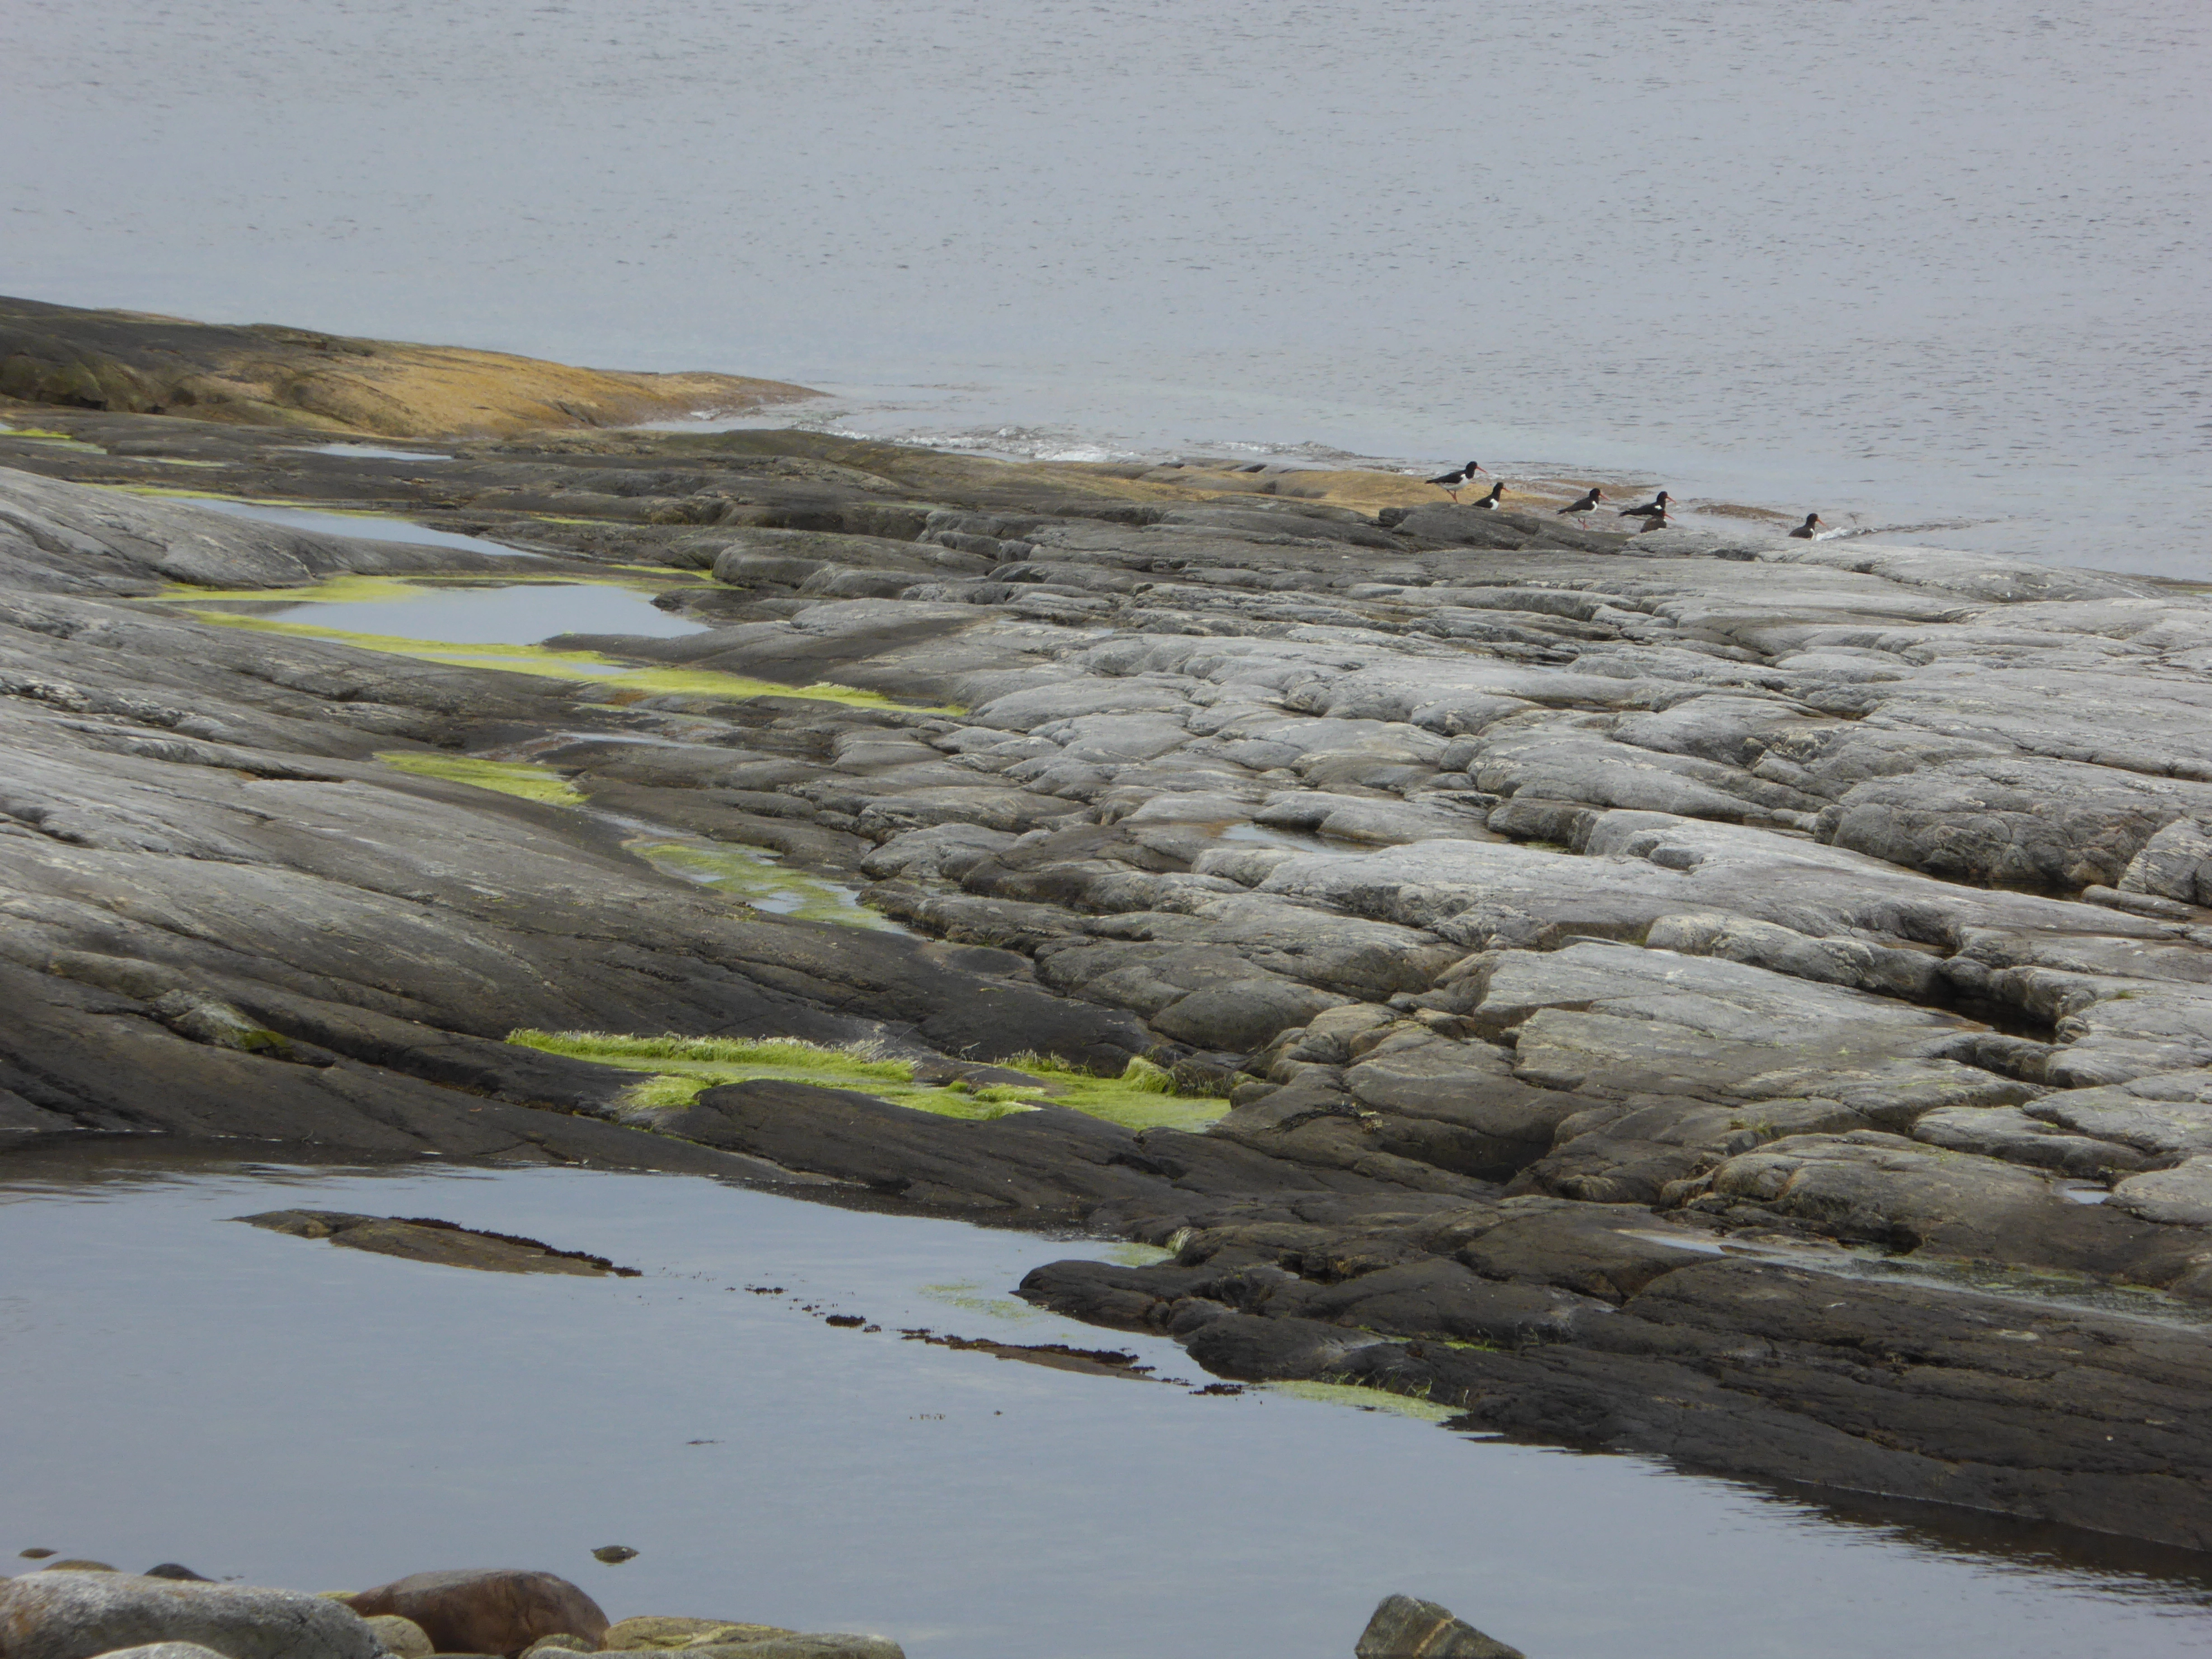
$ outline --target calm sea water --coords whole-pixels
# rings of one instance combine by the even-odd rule
[[[917,1659],[1116,1659],[1131,1654],[1263,1659],[1346,1655],[1374,1602],[1393,1589],[1433,1596],[1540,1659],[1854,1659],[1868,1654],[2172,1659],[2203,1652],[2212,1624],[2203,1572],[2120,1547],[2095,1565],[1990,1540],[1979,1549],[1893,1523],[1833,1524],[1814,1508],[1630,1458],[1565,1455],[1269,1390],[1208,1398],[1181,1387],[1074,1375],[900,1340],[900,1328],[1135,1350],[1164,1376],[1204,1382],[1173,1344],[1072,1324],[1006,1297],[1028,1265],[1110,1246],[836,1209],[696,1180],[561,1170],[304,1170],[208,1164],[112,1146],[0,1160],[0,1571],[25,1547],[313,1589],[357,1588],[416,1570],[489,1564],[540,1566],[577,1579],[616,1616],[654,1611],[886,1632]],[[406,1263],[235,1225],[228,1217],[293,1206],[441,1218],[605,1254],[643,1271],[635,1280],[522,1278]],[[829,1328],[826,1313],[865,1315],[880,1332]],[[614,1568],[588,1553],[615,1542],[641,1553]]]
[[[1680,494],[1817,510],[1842,526],[1954,524],[1922,538],[2212,579],[2208,482],[2212,14],[2197,0],[1320,0],[1040,6],[1008,0],[638,0],[617,9],[550,0],[22,1],[1,9],[0,289],[64,301],[508,348],[609,366],[719,368],[790,377],[838,392],[845,428],[1058,453],[1333,453],[1664,480]]]

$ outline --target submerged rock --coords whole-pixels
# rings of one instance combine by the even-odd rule
[[[460,1227],[453,1224],[426,1218],[401,1219],[325,1211],[282,1210],[234,1218],[249,1225],[295,1237],[325,1240],[343,1247],[438,1264],[497,1272],[636,1277],[638,1270],[617,1267],[604,1257],[556,1249],[541,1242]]]

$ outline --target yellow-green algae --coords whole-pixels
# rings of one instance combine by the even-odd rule
[[[1269,1391],[1324,1403],[1352,1406],[1364,1409],[1435,1423],[1465,1415],[1462,1409],[1446,1407],[1425,1399],[1372,1388],[1307,1381],[1275,1382],[1265,1385]]]
[[[1043,1310],[1013,1297],[988,1294],[980,1281],[970,1280],[919,1286],[921,1294],[956,1309],[1016,1323],[1033,1322],[1044,1316]]]
[[[64,432],[43,428],[0,427],[0,436],[28,439],[58,447],[102,454],[107,453],[105,447],[82,440]]]
[[[601,585],[642,592],[703,584],[688,572],[656,573],[651,566],[616,567],[653,578],[567,576],[550,580],[505,578],[485,572],[411,574],[405,578],[347,574],[302,586],[226,590],[172,585],[143,602],[174,605],[203,622],[346,644],[359,648],[451,665],[521,672],[610,687],[605,702],[625,705],[651,696],[676,695],[738,701],[764,696],[805,698],[866,708],[903,708],[949,714],[964,712],[955,706],[924,707],[901,702],[878,693],[821,681],[802,687],[711,670],[641,665],[591,651],[557,651],[542,645],[489,644],[420,640],[343,630],[307,622],[198,608],[201,605],[245,601],[294,605],[335,604],[404,599],[437,585],[486,587]]]
[[[728,894],[756,907],[801,920],[885,931],[902,931],[890,920],[860,905],[853,892],[835,884],[786,868],[751,849],[722,844],[703,845],[693,841],[642,836],[626,841],[624,846],[659,870]]]
[[[902,1106],[961,1118],[989,1119],[1046,1104],[1062,1105],[1129,1127],[1202,1128],[1228,1109],[1224,1098],[1174,1096],[1167,1073],[1141,1058],[1133,1058],[1119,1078],[1101,1078],[1055,1060],[1027,1054],[1006,1064],[1031,1079],[1028,1084],[924,1085],[915,1082],[913,1062],[884,1056],[871,1047],[830,1047],[788,1039],[760,1040],[625,1036],[598,1032],[521,1030],[510,1034],[508,1042],[651,1074],[627,1096],[631,1105],[666,1109],[688,1104],[703,1088],[759,1078],[857,1090]]]
[[[410,751],[383,751],[375,757],[396,770],[487,789],[550,805],[571,806],[583,805],[584,798],[558,773],[537,763],[494,761],[441,752]]]
[[[186,607],[196,618],[214,623],[332,642],[444,665],[519,672],[580,683],[605,684],[623,700],[634,702],[646,696],[686,695],[726,700],[746,700],[765,696],[806,698],[867,708],[907,708],[882,695],[825,682],[799,687],[709,670],[636,666],[595,652],[554,650],[541,645],[475,644],[420,640],[358,633],[270,618]],[[265,591],[252,596],[267,600],[273,596]]]

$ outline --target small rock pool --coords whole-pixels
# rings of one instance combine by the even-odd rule
[[[385,638],[474,645],[532,645],[567,633],[669,638],[703,631],[706,624],[655,607],[651,592],[602,582],[529,581],[465,584],[448,580],[432,584],[380,583],[376,597],[313,599],[258,611],[272,620]]]
[[[2053,1553],[2027,1528],[1945,1529],[1833,1511],[1627,1457],[1571,1455],[1457,1434],[1414,1416],[1266,1389],[1220,1397],[1173,1345],[1076,1326],[1006,1297],[1036,1262],[1119,1247],[825,1206],[696,1178],[537,1168],[287,1168],[103,1141],[0,1156],[0,1559],[37,1546],[137,1568],[173,1559],[209,1575],[311,1589],[356,1588],[422,1569],[485,1565],[541,1566],[579,1581],[613,1613],[686,1613],[893,1635],[918,1659],[1124,1659],[1133,1653],[1248,1659],[1346,1655],[1376,1600],[1394,1589],[1435,1599],[1539,1659],[1859,1659],[1867,1653],[2139,1659],[2202,1653],[2212,1634],[2212,1583],[2191,1559],[2112,1544],[2090,1559]],[[434,1218],[610,1256],[639,1279],[526,1278],[423,1265],[232,1224],[230,1218],[282,1206]],[[1071,1373],[901,1338],[924,1326],[941,1334],[1133,1350],[1168,1382]],[[640,1552],[619,1566],[591,1557],[611,1543]],[[829,1316],[860,1316],[880,1330],[831,1327]]]

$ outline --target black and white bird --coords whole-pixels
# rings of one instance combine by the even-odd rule
[[[1557,510],[1557,516],[1585,515],[1594,511],[1601,498],[1601,492],[1598,487],[1592,487],[1584,495],[1573,503]]]
[[[1788,532],[1790,537],[1796,538],[1813,539],[1817,538],[1821,521],[1816,513],[1808,513],[1803,523]]]
[[[1666,507],[1662,504],[1658,504],[1648,514],[1647,521],[1641,533],[1647,533],[1666,528],[1669,521]]]
[[[1471,483],[1475,474],[1484,471],[1478,462],[1471,460],[1462,468],[1446,472],[1426,480],[1430,483],[1444,489],[1453,500],[1456,503],[1459,491]]]
[[[1670,498],[1669,493],[1662,489],[1658,492],[1653,501],[1642,506],[1620,510],[1616,516],[1624,517],[1644,517],[1657,520],[1664,518]]]
[[[1494,511],[1501,507],[1503,496],[1506,487],[1500,482],[1493,483],[1493,488],[1488,495],[1472,504],[1476,509]]]

